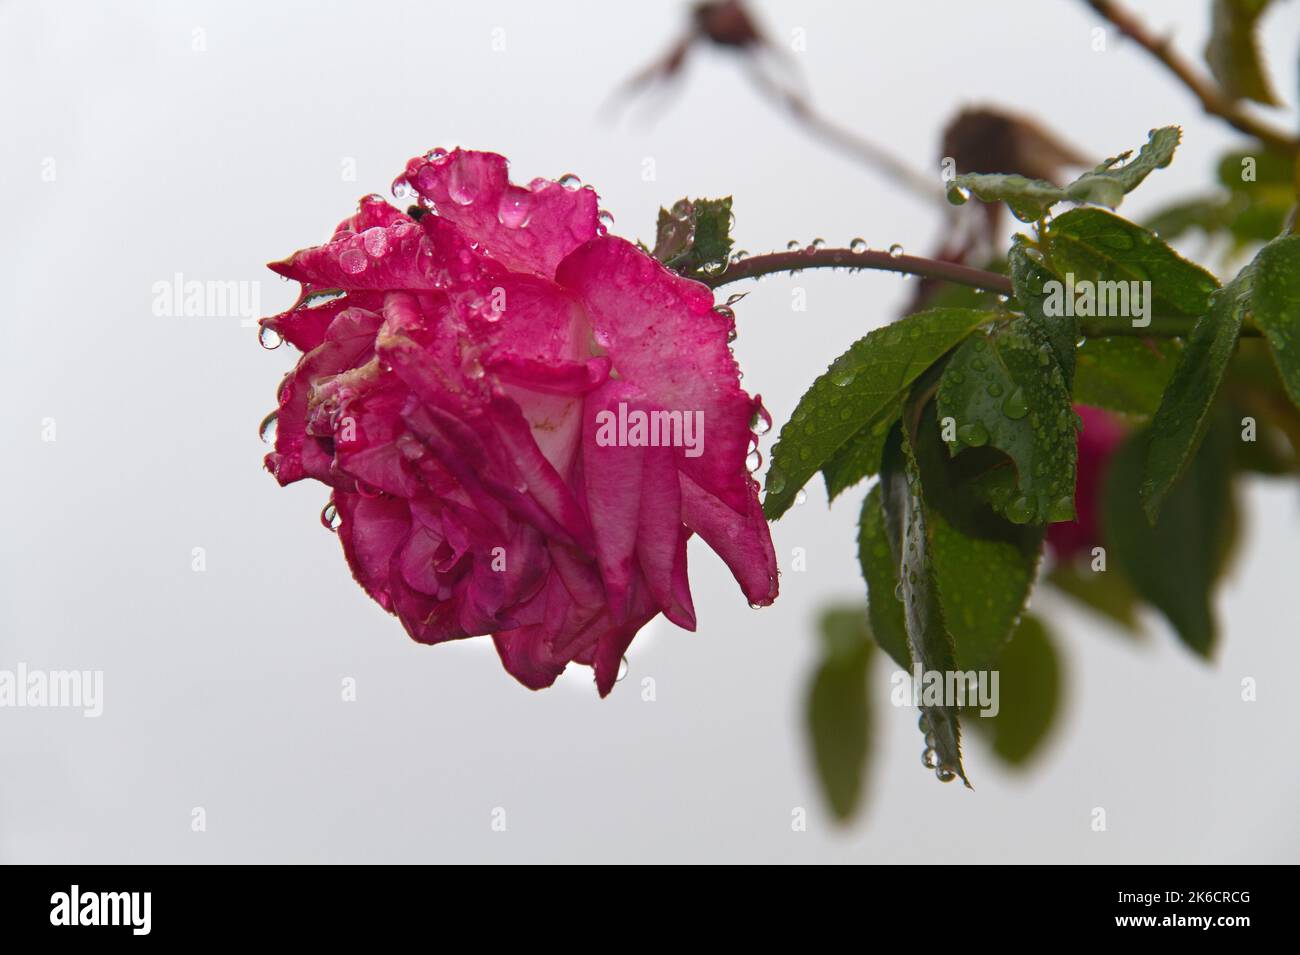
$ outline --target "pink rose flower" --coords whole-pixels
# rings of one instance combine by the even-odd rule
[[[1126,436],[1126,430],[1115,416],[1101,409],[1084,405],[1075,405],[1075,410],[1082,419],[1083,426],[1078,435],[1078,449],[1074,521],[1048,524],[1046,541],[1060,560],[1069,561],[1083,554],[1090,554],[1092,548],[1101,543],[1101,495],[1110,460]]]
[[[423,212],[414,219],[377,196],[366,197],[326,244],[300,251],[269,268],[303,285],[297,304],[262,323],[305,353],[280,387],[275,447],[265,463],[282,485],[308,477],[329,485],[345,556],[358,583],[421,644],[491,634],[506,670],[531,689],[549,686],[571,661],[593,667],[600,695],[609,693],[634,634],[659,613],[689,631],[697,625],[687,575],[687,539],[695,532],[727,563],[751,605],[769,605],[778,594],[775,554],[745,458],[758,442],[752,424],[766,412],[743,389],[728,343],[735,324],[728,312],[715,311],[710,289],[672,273],[630,242],[605,233],[594,192],[538,178],[525,188],[509,183],[505,158],[491,153],[440,150],[410,161],[394,188],[419,193]]]

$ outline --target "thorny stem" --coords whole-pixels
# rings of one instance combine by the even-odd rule
[[[1007,296],[1014,295],[1009,276],[956,263],[878,250],[864,250],[815,248],[757,255],[733,262],[722,273],[700,278],[713,289],[746,279],[756,279],[766,275],[815,268],[871,269],[932,278]],[[1180,315],[1154,315],[1147,326],[1134,326],[1132,318],[1124,316],[1092,316],[1079,318],[1080,333],[1087,337],[1116,336],[1120,335],[1150,338],[1186,337],[1197,318]],[[1248,321],[1241,333],[1243,337],[1257,336],[1260,332]]]
[[[880,250],[857,251],[840,248],[834,249],[816,248],[758,255],[731,263],[723,273],[703,279],[714,288],[737,281],[773,273],[818,268],[872,269],[939,279],[1008,296],[1012,294],[1011,280],[1007,276],[961,264]]]
[[[1090,6],[1117,29],[1145,49],[1179,79],[1199,100],[1205,112],[1221,118],[1240,131],[1290,155],[1300,153],[1300,141],[1284,132],[1245,111],[1238,102],[1228,97],[1213,80],[1201,73],[1175,50],[1170,38],[1155,36],[1134,13],[1113,0],[1086,0]]]

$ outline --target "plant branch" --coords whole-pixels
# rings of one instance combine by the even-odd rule
[[[716,288],[733,282],[779,272],[790,272],[813,268],[844,268],[852,270],[871,269],[932,278],[1007,295],[1012,295],[1011,280],[1005,275],[955,263],[880,250],[855,251],[851,249],[828,249],[820,248],[757,255],[730,264],[723,273],[702,279],[710,286]]]
[[[787,110],[794,120],[813,135],[850,154],[894,183],[906,189],[918,198],[941,207],[950,215],[951,211],[937,174],[932,178],[920,173],[888,150],[863,136],[833,122],[818,112],[806,97],[773,81],[758,68],[751,68],[749,72],[753,81],[760,91]]]
[[[880,270],[946,281],[1007,296],[1014,294],[1009,276],[951,262],[878,250],[827,249],[819,248],[756,255],[731,264],[720,274],[699,278],[712,289],[747,279],[756,279],[769,274],[800,271],[811,268],[842,268],[852,270]],[[1197,320],[1195,316],[1173,315],[1156,315],[1151,317],[1149,325],[1135,327],[1129,316],[1091,316],[1079,318],[1080,333],[1087,337],[1130,336],[1149,338],[1185,337]],[[1255,337],[1261,333],[1248,321],[1241,331],[1242,337]]]
[[[1238,130],[1290,155],[1300,153],[1300,142],[1294,137],[1245,111],[1239,102],[1228,97],[1212,79],[1206,76],[1177,52],[1170,38],[1155,36],[1135,14],[1114,0],[1086,0],[1090,6],[1117,29],[1142,47],[1154,57],[1194,94],[1206,112],[1222,119]]]

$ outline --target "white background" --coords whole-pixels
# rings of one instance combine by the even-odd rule
[[[410,155],[456,143],[505,153],[519,181],[573,171],[597,188],[623,235],[650,239],[656,207],[683,195],[735,194],[738,244],[754,252],[820,236],[924,251],[937,237],[941,217],[848,159],[810,140],[750,90],[732,57],[710,51],[693,58],[676,100],[641,104],[615,123],[597,116],[612,88],[670,42],[686,18],[679,3],[6,3],[0,4],[5,231],[0,239],[4,467],[0,471],[0,667],[103,669],[106,709],[98,721],[60,709],[0,709],[0,860],[9,862],[282,861],[1297,861],[1300,764],[1291,756],[1299,729],[1295,487],[1259,484],[1248,495],[1248,543],[1220,600],[1222,649],[1212,666],[1193,660],[1157,619],[1139,644],[1042,596],[1068,670],[1068,705],[1049,752],[1025,774],[1008,774],[977,740],[967,750],[974,792],[939,784],[920,764],[914,714],[887,705],[887,667],[875,668],[876,748],[865,813],[848,829],[831,823],[813,781],[801,722],[818,606],[859,596],[852,491],[828,513],[821,486],[773,529],[780,560],[806,547],[808,572],[785,572],[777,605],[752,612],[722,564],[700,545],[691,551],[699,633],[661,626],[632,645],[628,678],[603,702],[582,667],[547,693],[528,693],[502,671],[487,639],[421,648],[351,582],[336,541],[316,520],[328,491],[306,482],[282,491],[261,468],[257,427],[293,354],[264,351],[238,317],[155,317],[152,284],[173,278],[260,281],[263,311],[280,311],[295,293],[262,265],[324,238],[363,193],[384,191]],[[937,169],[939,128],[963,103],[992,102],[1042,116],[1096,157],[1140,144],[1151,126],[1182,123],[1185,141],[1172,168],[1155,174],[1124,208],[1136,215],[1209,184],[1216,156],[1241,138],[1202,115],[1191,97],[1118,36],[1093,51],[1094,16],[1078,1],[989,3],[761,3],[761,18],[778,43],[806,30],[800,62],[820,108],[926,168]],[[807,274],[762,282],[737,310],[746,387],[762,393],[779,426],[808,382],[853,340],[896,314],[911,286],[892,275]],[[1284,3],[1266,22],[1267,44],[1284,96],[1294,102],[1298,4]],[[1145,15],[1194,56],[1205,40],[1206,3],[1142,3]],[[1242,677],[1258,680],[1258,703],[1240,701]],[[191,572],[191,548],[206,547],[207,572]],[[357,702],[340,702],[342,678],[357,680]],[[807,313],[790,310],[794,286],[807,289]],[[791,831],[794,808],[808,808],[808,831]],[[1092,808],[1105,807],[1109,831],[1091,830]],[[207,832],[191,831],[192,808],[206,809]],[[42,419],[57,420],[57,442],[41,441]],[[491,831],[494,808],[506,809],[507,831]],[[642,702],[643,678],[654,678],[658,700]],[[643,158],[654,158],[658,181],[642,181]]]

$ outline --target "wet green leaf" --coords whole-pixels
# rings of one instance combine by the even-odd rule
[[[1023,610],[1035,577],[1043,539],[1043,528],[1038,525],[1014,525],[997,514],[983,498],[977,480],[982,456],[987,461],[997,460],[993,452],[970,452],[957,459],[950,459],[935,422],[934,405],[929,404],[920,418],[915,440],[915,457],[921,480],[921,493],[928,534],[929,555],[944,623],[951,638],[955,664],[960,671],[983,670],[994,667]]]
[[[900,591],[898,576],[885,529],[880,486],[876,485],[865,498],[859,518],[858,550],[860,567],[868,591],[868,618],[877,643],[899,667],[910,672],[911,660],[903,607],[898,595]]]
[[[1181,345],[1175,339],[1142,339],[1126,336],[1090,338],[1078,349],[1074,396],[1076,402],[1126,414],[1149,416],[1155,413],[1181,354]]]
[[[951,202],[964,202],[967,192],[984,201],[1005,201],[1016,216],[1024,221],[1034,221],[1041,218],[1057,202],[1068,201],[1117,208],[1125,194],[1133,190],[1153,171],[1170,164],[1181,135],[1179,127],[1170,126],[1150,131],[1147,143],[1142,146],[1136,158],[1128,161],[1131,154],[1127,152],[1107,160],[1065,187],[1059,187],[1049,182],[1019,175],[998,173],[973,173],[956,176],[950,183],[948,193]]]
[[[1072,276],[1075,287],[1081,282],[1150,282],[1153,333],[1159,330],[1161,315],[1169,312],[1195,317],[1206,313],[1209,297],[1220,285],[1213,275],[1185,259],[1152,232],[1122,218],[1098,209],[1077,209],[1065,213],[1052,222],[1043,241],[1047,266],[1060,278]],[[1095,294],[1099,305],[1103,299],[1103,288],[1098,288]],[[1129,318],[1136,310],[1129,299]],[[1108,305],[1115,300],[1107,293]]]
[[[994,447],[1008,456],[1016,470],[989,484],[989,499],[997,511],[1016,524],[1073,520],[1077,423],[1063,376],[1051,344],[1041,327],[1028,318],[1017,318],[990,331],[976,331],[958,348],[944,370],[938,393],[939,425],[950,427],[944,436],[953,455],[967,448]]]
[[[658,216],[656,242],[652,255],[667,266],[684,275],[708,276],[720,273],[727,263],[731,252],[732,197],[719,199],[681,199],[670,209],[661,208]]]
[[[819,377],[803,396],[772,450],[771,465],[766,477],[764,511],[769,520],[776,520],[792,505],[799,490],[865,427],[869,427],[896,405],[914,381],[981,323],[993,317],[991,312],[971,309],[935,309],[915,314],[860,338]],[[837,473],[843,462],[836,463]]]
[[[1068,389],[1072,383],[1076,362],[1076,344],[1079,337],[1078,322],[1076,316],[1063,314],[1061,309],[1049,315],[1045,306],[1050,294],[1051,284],[1057,277],[1043,265],[1041,252],[1029,245],[1024,236],[1018,235],[1013,238],[1013,244],[1009,259],[1009,266],[1015,298],[1024,314],[1041,328],[1053,349],[1058,365],[1061,369]]]
[[[1267,338],[1273,358],[1288,394],[1294,404],[1300,407],[1300,236],[1286,235],[1272,241],[1259,252],[1253,263],[1254,276],[1250,307],[1255,323]]]
[[[829,500],[834,500],[840,493],[879,471],[884,443],[890,429],[901,413],[902,403],[901,399],[889,406],[855,434],[824,464],[822,471]]]
[[[955,669],[951,639],[946,631],[932,574],[927,531],[919,481],[910,446],[902,428],[896,428],[886,445],[881,472],[881,490],[885,529],[890,542],[891,556],[899,568],[899,579],[911,659],[924,672],[947,673]],[[961,762],[959,717],[956,706],[922,704],[921,712],[934,739],[940,769],[956,774],[969,785]]]

